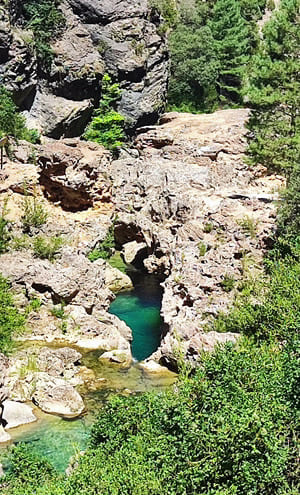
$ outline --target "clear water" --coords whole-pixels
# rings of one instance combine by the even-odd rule
[[[65,470],[69,463],[70,458],[77,452],[86,448],[88,441],[90,428],[103,404],[113,394],[119,394],[140,393],[154,388],[163,389],[173,384],[177,376],[170,372],[163,375],[153,376],[145,374],[136,362],[127,370],[121,369],[113,365],[107,365],[98,360],[102,351],[93,351],[85,354],[82,359],[82,364],[93,370],[97,378],[105,379],[95,391],[82,386],[79,391],[84,398],[87,412],[83,417],[75,420],[67,420],[42,413],[39,409],[35,408],[34,412],[39,421],[34,423],[10,430],[13,442],[29,442],[38,454],[46,457],[61,473]],[[137,273],[131,273],[135,287],[133,291],[120,293],[112,304],[110,311],[124,321],[133,329],[133,343],[132,347],[133,355],[137,361],[143,360],[156,350],[160,341],[160,312],[162,293],[159,283],[155,277]]]
[[[160,314],[162,295],[162,291],[159,282],[155,276],[142,274],[139,272],[133,272],[129,274],[133,280],[134,289],[130,291],[119,293],[110,306],[110,313],[116,315],[128,325],[132,330],[133,335],[132,350],[133,356],[138,362],[150,356],[159,347],[161,332],[161,319]]]

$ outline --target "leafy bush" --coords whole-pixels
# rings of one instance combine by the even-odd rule
[[[105,260],[109,259],[112,255],[115,249],[114,226],[113,224],[109,229],[107,234],[104,240],[94,249],[89,253],[88,258],[92,262],[97,260],[98,259],[105,259]]]
[[[48,217],[48,213],[42,203],[38,200],[36,196],[30,197],[26,195],[23,203],[24,213],[22,217],[23,228],[25,232],[29,232],[32,227],[38,228],[45,224]]]
[[[97,495],[133,495],[160,495],[166,493],[177,495],[197,494],[202,495],[296,495],[296,463],[297,457],[296,440],[292,433],[296,425],[296,409],[299,402],[297,355],[296,341],[282,348],[275,344],[258,347],[249,340],[243,340],[237,348],[231,345],[203,355],[202,364],[194,376],[177,384],[175,390],[162,393],[153,392],[131,397],[114,397],[103,408],[92,430],[90,447],[79,461],[79,466],[67,477],[50,476],[42,464],[40,473],[36,474],[37,467],[41,465],[41,460],[31,459],[31,467],[25,463],[29,455],[26,451],[14,460],[7,493],[11,495],[25,495],[35,493],[41,495]]]
[[[15,332],[22,330],[25,322],[24,316],[20,314],[14,304],[12,294],[8,283],[0,274],[0,351],[6,353],[11,349],[13,342],[12,337]]]
[[[7,135],[13,136],[18,139],[25,139],[28,132],[25,125],[25,118],[19,113],[15,104],[12,99],[11,94],[5,87],[0,85],[0,137]]]
[[[223,289],[225,292],[229,292],[232,291],[235,285],[235,281],[234,277],[227,274],[225,274],[223,279],[221,283],[221,285]]]
[[[26,22],[26,28],[32,30],[34,34],[34,43],[39,63],[42,68],[50,70],[53,59],[53,52],[49,42],[58,35],[64,26],[65,22],[65,19],[62,13],[58,8],[60,1],[58,0],[25,0],[23,3],[23,11]]]
[[[243,232],[244,232],[250,235],[251,238],[255,238],[257,233],[257,228],[258,224],[257,221],[250,217],[246,215],[246,216],[242,218],[243,219],[237,221],[238,225],[242,228]]]
[[[104,74],[102,82],[102,95],[98,110],[94,110],[94,115],[93,119],[87,128],[84,134],[84,139],[96,142],[113,151],[123,144],[125,136],[123,128],[125,120],[124,117],[115,110],[116,102],[121,98],[121,91],[117,83],[112,83],[111,77],[107,74]]]
[[[43,259],[47,259],[53,261],[59,252],[62,247],[64,243],[63,239],[59,236],[55,236],[48,239],[43,236],[36,236],[33,240],[33,247],[34,255],[39,258]]]
[[[10,234],[9,236],[8,228],[9,222],[6,217],[7,211],[7,200],[5,200],[2,209],[0,216],[0,254],[6,252],[8,248],[10,239]]]

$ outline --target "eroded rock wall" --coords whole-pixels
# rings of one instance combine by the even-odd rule
[[[63,0],[60,7],[66,19],[66,25],[59,37],[51,43],[55,57],[50,71],[39,70],[32,43],[33,35],[31,31],[25,30],[22,15],[22,1],[10,0],[8,6],[0,6],[0,80],[13,92],[15,100],[25,112],[29,126],[38,128],[46,135],[54,138],[78,136],[82,133],[91,115],[101,96],[101,81],[104,73],[108,71],[121,86],[122,94],[119,110],[126,118],[128,130],[155,122],[163,110],[166,99],[168,72],[168,55],[166,39],[159,34],[160,19],[149,6],[147,0],[132,2],[125,0],[92,1],[88,0]]]

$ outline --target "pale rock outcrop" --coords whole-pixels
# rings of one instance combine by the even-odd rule
[[[4,421],[5,429],[9,429],[13,428],[30,423],[35,422],[37,419],[33,413],[32,409],[29,405],[9,400],[5,400],[3,404],[3,413],[2,418]]]
[[[139,243],[135,241],[130,241],[132,242],[126,243],[123,247],[123,254],[124,260],[127,264],[138,265],[143,259],[147,257],[148,252],[146,243]]]
[[[150,359],[176,368],[176,350],[180,344],[186,356],[194,365],[203,349],[210,350],[220,342],[236,342],[237,335],[211,333],[212,320],[221,312],[226,312],[235,295],[235,288],[242,278],[258,273],[264,251],[270,244],[275,222],[277,193],[273,190],[285,183],[282,177],[266,175],[265,170],[260,167],[253,171],[244,162],[244,153],[246,148],[245,125],[248,115],[248,109],[218,111],[210,115],[167,114],[161,118],[161,125],[141,129],[135,143],[139,156],[125,154],[109,165],[109,176],[113,184],[112,194],[116,199],[117,221],[115,225],[115,239],[124,249],[128,243],[147,244],[144,265],[148,271],[158,274],[163,280],[164,291],[161,314],[165,325],[161,346]]]
[[[115,350],[106,352],[102,354],[99,358],[100,361],[120,365],[124,368],[128,368],[131,364],[132,362],[132,358],[131,354],[130,349],[126,350]]]
[[[10,441],[11,439],[11,438],[10,434],[6,431],[5,430],[1,424],[0,425],[0,444],[2,443],[6,443]]]

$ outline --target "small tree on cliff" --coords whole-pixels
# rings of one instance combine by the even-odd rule
[[[122,145],[125,138],[124,127],[125,118],[115,110],[116,104],[121,96],[121,91],[118,83],[113,83],[111,78],[108,74],[104,74],[102,81],[102,97],[99,106],[99,108],[94,111],[94,116],[91,122],[88,126],[84,134],[84,139],[96,142],[113,151],[118,147]]]

